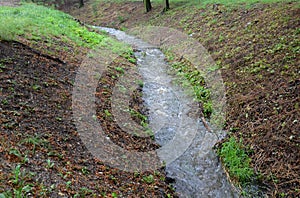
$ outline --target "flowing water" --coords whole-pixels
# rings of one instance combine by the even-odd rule
[[[116,37],[117,39],[133,46],[137,49],[136,55],[139,72],[142,77],[144,83],[143,90],[143,98],[145,102],[145,106],[149,109],[149,126],[155,134],[155,139],[164,149],[158,151],[160,158],[168,163],[166,165],[166,170],[168,177],[175,179],[175,187],[180,197],[218,197],[222,198],[239,197],[228,180],[212,147],[219,140],[215,133],[208,132],[197,115],[197,107],[192,97],[186,94],[184,90],[174,83],[175,79],[174,75],[170,75],[170,68],[164,59],[164,54],[158,49],[132,36],[125,34],[124,32],[109,28],[96,27]]]

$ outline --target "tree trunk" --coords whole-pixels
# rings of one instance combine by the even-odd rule
[[[83,7],[84,5],[84,4],[83,0],[79,0],[79,8]]]
[[[164,11],[166,11],[170,9],[169,2],[169,0],[165,0],[165,6]]]
[[[145,6],[146,12],[149,12],[152,8],[150,0],[143,0]]]

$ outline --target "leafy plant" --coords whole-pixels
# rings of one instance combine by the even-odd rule
[[[116,67],[115,70],[123,74],[124,74],[124,69],[120,67]]]
[[[117,198],[118,196],[116,192],[112,192],[111,196],[114,198]]]
[[[238,142],[236,140],[233,136],[227,142],[223,143],[221,148],[218,150],[218,154],[221,158],[225,166],[228,170],[231,177],[236,179],[239,182],[243,184],[251,180],[254,175],[254,171],[253,170],[250,166],[250,162],[251,160],[246,153],[242,146],[242,141]]]
[[[28,179],[28,175],[25,170],[22,170],[21,168],[21,164],[17,164],[13,170],[12,171],[13,175],[10,180],[13,185],[14,185],[13,192],[12,192],[9,190],[2,194],[5,197],[12,197],[21,198],[25,197],[25,194],[29,193],[32,189],[32,184],[28,184],[26,183],[26,179]],[[1,197],[1,193],[0,195]]]
[[[34,136],[29,136],[25,138],[25,139],[21,141],[21,143],[30,144],[34,145],[33,146],[33,153],[35,153],[35,150],[37,146],[43,146],[46,142],[47,144],[47,141],[43,139],[38,135]]]
[[[154,182],[154,178],[152,174],[148,175],[150,176],[144,176],[142,180],[147,183],[150,184]]]
[[[50,161],[52,160],[48,159],[46,160],[47,164],[47,168],[51,169],[52,167],[53,169],[54,164],[55,163]]]
[[[24,163],[28,162],[29,158],[28,160],[27,155],[23,156],[21,152],[17,149],[13,148],[12,147],[9,151],[9,154],[12,154],[19,158],[22,162],[23,163]]]

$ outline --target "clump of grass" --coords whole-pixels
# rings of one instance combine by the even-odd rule
[[[244,149],[243,150],[242,142],[237,142],[235,138],[231,137],[227,142],[223,143],[221,148],[219,149],[218,150],[218,154],[221,158],[225,166],[229,172],[230,177],[235,179],[238,183],[245,184],[250,181],[254,176],[254,172],[252,168],[250,166],[250,162],[251,160]]]

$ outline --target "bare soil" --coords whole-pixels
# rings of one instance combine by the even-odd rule
[[[80,139],[73,121],[71,96],[76,73],[85,54],[83,53],[75,55],[69,52],[60,52],[54,55],[44,54],[37,47],[32,48],[23,43],[31,42],[20,39],[24,42],[9,41],[0,41],[0,130],[0,193],[5,193],[11,197],[17,197],[16,191],[22,192],[22,197],[71,197],[75,196],[86,197],[157,197],[176,196],[163,169],[152,172],[142,172],[130,173],[109,167],[99,160],[93,157]],[[118,76],[118,72],[114,68],[119,67],[125,70],[135,65],[120,57],[113,62],[110,68],[100,80],[96,95],[98,99],[97,116],[102,124],[104,130],[113,141],[125,149],[133,149],[139,151],[146,151],[155,149],[159,146],[150,138],[137,138],[124,133],[115,123],[114,119],[105,117],[105,110],[111,111],[110,96],[116,80],[113,76]],[[131,107],[142,114],[145,110],[143,106],[139,88],[132,96]],[[56,52],[51,47],[44,51]],[[17,169],[17,165],[22,165],[19,173]],[[26,186],[32,188],[26,193]],[[153,178],[147,181],[147,177]],[[66,54],[60,57],[59,54]],[[135,119],[139,123],[140,119]]]

